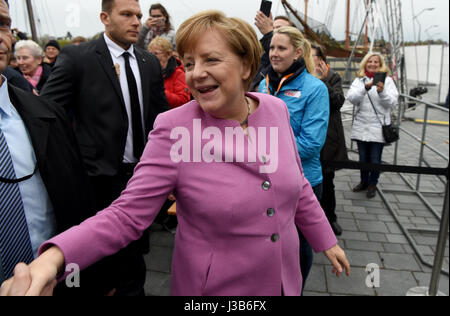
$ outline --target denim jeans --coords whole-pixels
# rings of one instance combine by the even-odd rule
[[[302,276],[303,281],[302,292],[303,296],[303,290],[305,286],[306,280],[310,272],[313,262],[313,251],[307,240],[299,230],[300,246],[300,265]],[[318,200],[320,201],[322,196],[323,188],[323,184],[320,184],[312,188]]]
[[[357,141],[360,159],[360,163],[381,164],[382,160],[382,155],[384,147],[384,144],[380,143],[369,142],[365,142]],[[361,171],[361,183],[372,185],[377,185],[380,175],[380,171]]]

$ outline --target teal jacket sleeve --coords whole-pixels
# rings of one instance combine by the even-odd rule
[[[325,143],[328,127],[330,111],[329,98],[328,90],[324,84],[320,84],[309,97],[305,109],[305,113],[301,125],[300,131],[296,131],[296,142],[299,150],[299,154],[302,160],[307,160],[319,155]]]

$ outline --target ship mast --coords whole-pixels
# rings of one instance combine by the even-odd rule
[[[33,40],[36,41],[38,40],[37,35],[37,31],[35,22],[34,17],[33,9],[32,7],[31,0],[26,0],[27,9],[28,13],[29,21]]]
[[[347,0],[347,5],[346,12],[347,10],[346,17],[346,42],[345,46],[348,51],[350,48],[350,0]]]
[[[308,21],[308,0],[305,0],[305,22],[307,25]]]

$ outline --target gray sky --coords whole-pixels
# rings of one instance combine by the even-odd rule
[[[33,4],[38,21],[39,35],[47,34],[55,36],[64,36],[69,30],[74,37],[80,35],[89,37],[103,30],[103,26],[99,20],[101,0],[33,0]],[[449,41],[449,0],[401,0],[402,6],[405,39],[409,41],[414,39],[412,23],[413,19],[412,3],[414,7],[414,13],[417,14],[426,8],[436,8],[432,11],[425,11],[417,18],[421,25],[421,40],[429,38],[426,32],[428,28],[428,34],[433,38]],[[254,17],[260,5],[260,0],[160,0],[159,2],[167,8],[176,28],[186,19],[195,13],[208,9],[218,9],[230,16],[240,17],[254,26]],[[337,5],[332,26],[330,30],[332,34],[337,40],[345,39],[345,20],[346,0],[337,0]],[[30,33],[28,25],[25,21],[26,13],[23,0],[10,0],[11,10],[11,15],[13,19],[13,26]],[[309,15],[319,21],[324,21],[330,0],[310,0]],[[355,31],[361,29],[362,13],[354,14],[358,2],[362,3],[366,0],[352,0],[352,24]],[[148,16],[148,7],[159,0],[141,0],[140,4],[144,14],[144,21]],[[274,15],[285,14],[280,1],[276,0],[273,4]],[[292,0],[288,1],[302,13],[305,7],[304,0]],[[416,23],[416,33],[419,29]]]

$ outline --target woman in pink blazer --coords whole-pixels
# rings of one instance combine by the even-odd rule
[[[238,19],[228,18],[218,11],[208,11],[193,16],[180,27],[177,37],[177,47],[185,62],[187,82],[195,98],[192,102],[159,116],[134,176],[121,196],[111,206],[94,217],[45,243],[41,248],[41,256],[28,267],[17,267],[31,274],[31,282],[28,294],[49,294],[59,271],[65,271],[65,265],[76,264],[83,269],[104,257],[114,253],[140,237],[142,233],[152,222],[169,194],[173,192],[177,199],[178,226],[173,259],[171,295],[196,296],[259,296],[300,295],[302,287],[299,259],[299,242],[296,224],[300,229],[316,252],[324,252],[333,264],[335,273],[339,275],[345,270],[349,274],[349,264],[308,182],[304,176],[290,124],[288,110],[283,101],[268,95],[246,92],[258,68],[259,46],[256,34],[248,24]],[[16,293],[21,281],[17,277],[5,282],[0,294]]]

